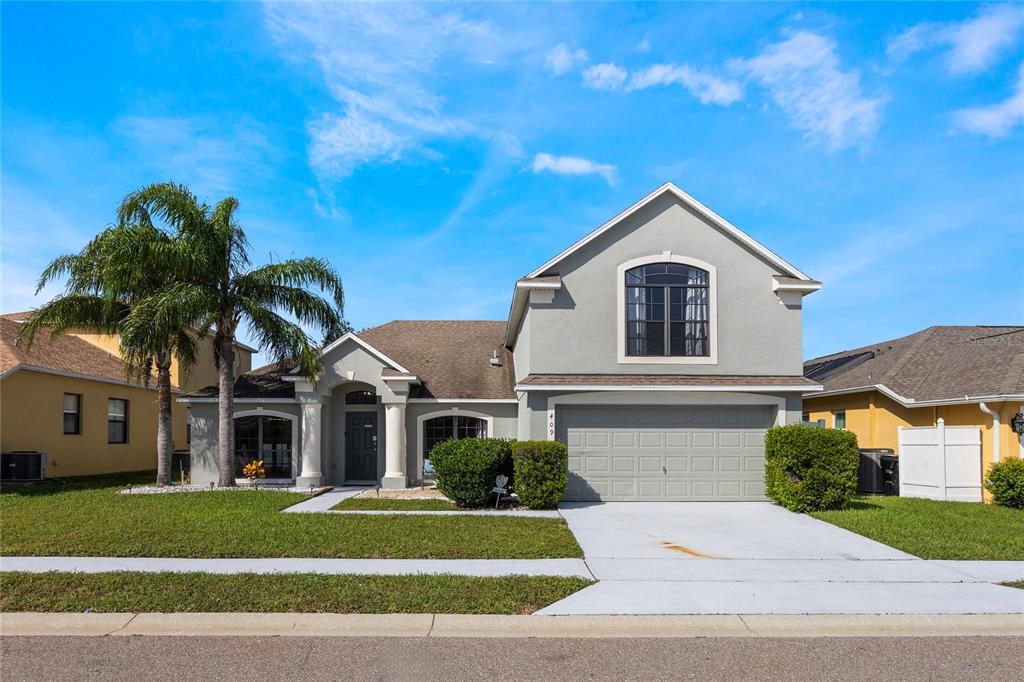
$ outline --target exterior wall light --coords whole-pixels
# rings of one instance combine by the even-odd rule
[[[1017,434],[1024,434],[1024,413],[1019,412],[1011,418],[1010,423],[1012,431]]]

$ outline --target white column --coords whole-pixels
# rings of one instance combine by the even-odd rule
[[[405,438],[405,411],[406,405],[402,403],[386,403],[385,407],[386,459],[386,471],[381,484],[383,488],[400,489],[407,487],[407,483],[405,471],[406,449]]]
[[[301,426],[301,448],[302,454],[300,475],[296,481],[296,485],[305,487],[311,485],[318,486],[322,484],[321,461],[322,457],[321,442],[321,424],[323,404],[319,401],[301,402],[302,415]]]

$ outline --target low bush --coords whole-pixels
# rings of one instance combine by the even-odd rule
[[[1024,458],[1016,457],[1011,457],[991,465],[984,484],[986,489],[991,493],[996,504],[1016,508],[1024,508]]]
[[[464,507],[480,507],[492,500],[496,477],[500,474],[508,476],[511,484],[513,473],[511,447],[512,441],[503,439],[466,438],[458,440],[449,440],[434,446],[429,455],[429,459],[435,470],[438,489],[457,505]]]
[[[804,512],[843,508],[856,492],[859,452],[855,434],[842,430],[817,428],[795,424],[769,429],[765,439],[765,483],[767,496],[794,512]]]
[[[554,508],[563,497],[567,483],[568,452],[565,444],[555,441],[524,441],[513,443],[513,453],[515,480],[515,492],[520,502],[530,508],[545,509]]]

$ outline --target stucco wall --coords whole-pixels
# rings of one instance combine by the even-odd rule
[[[407,457],[407,475],[414,481],[419,481],[422,470],[422,446],[420,424],[427,418],[449,414],[461,414],[488,419],[490,426],[488,437],[517,439],[517,404],[510,403],[410,403],[406,409]]]
[[[55,375],[20,369],[0,381],[0,449],[5,452],[13,450],[35,450],[48,454],[47,476],[56,477],[156,469],[156,448],[158,417],[157,393],[153,389]],[[107,440],[107,411],[109,397],[129,400],[128,443],[110,445]],[[76,435],[63,433],[63,393],[81,394],[81,433]],[[186,408],[175,402],[172,407],[172,437],[175,449],[186,447]]]
[[[534,373],[600,373],[802,375],[801,308],[784,306],[772,290],[772,275],[785,274],[692,212],[674,197],[662,196],[611,230],[556,265],[549,274],[561,274],[563,285],[551,304],[529,304],[526,314],[530,321],[524,331],[528,336],[529,370]],[[691,256],[717,267],[717,290],[712,294],[717,300],[718,364],[680,364],[618,363],[618,310],[624,304],[618,293],[618,266],[629,260],[667,252],[677,256]]]

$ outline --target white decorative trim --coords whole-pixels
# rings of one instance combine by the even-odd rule
[[[386,382],[391,381],[397,381],[409,383],[417,383],[420,381],[416,375],[409,373],[410,374],[400,375],[384,376],[382,375],[381,379]]]
[[[605,393],[581,394],[548,397],[547,403],[547,440],[555,440],[556,430],[556,408],[560,405],[712,405],[718,406],[741,405],[763,405],[776,407],[775,426],[785,426],[786,414],[785,399],[761,395],[751,395],[736,391],[724,392],[720,391],[712,395],[677,395],[673,396],[659,395],[613,395]]]
[[[530,289],[534,290],[539,289],[549,289],[556,290],[562,287],[561,281],[556,282],[520,280],[516,282],[516,289]]]
[[[672,183],[667,182],[556,256],[526,276],[527,279],[539,276],[619,223],[623,221],[666,192],[672,194],[720,228],[759,254],[771,263],[793,276],[803,280],[811,280],[808,276],[685,192]]]
[[[616,271],[617,341],[618,364],[693,364],[697,365],[718,364],[717,339],[717,268],[713,265],[697,258],[672,254],[671,252],[662,252],[661,254],[639,257],[619,264]],[[709,281],[708,296],[709,338],[710,351],[709,356],[645,356],[635,357],[626,355],[625,333],[626,329],[625,300],[625,274],[627,270],[641,265],[662,262],[677,263],[696,267],[708,272]]]
[[[148,386],[126,380],[120,380],[92,375],[58,370],[26,364],[20,364],[0,374],[0,380],[1,380],[22,370],[51,375],[130,387],[146,390],[157,391],[156,385]],[[182,392],[180,388],[172,387],[171,391],[174,395]]]
[[[752,385],[747,386],[733,385],[681,385],[677,386],[627,385],[549,385],[517,384],[514,390],[523,392],[536,391],[560,391],[629,392],[644,391],[664,393],[722,393],[723,391],[748,393],[753,392],[792,392],[811,393],[822,388],[820,386]]]
[[[362,348],[387,364],[391,365],[396,370],[404,373],[411,374],[411,372],[399,363],[395,361],[360,338],[353,332],[348,332],[322,349],[320,353],[322,357],[348,340],[352,340],[362,347]],[[294,374],[298,374],[298,368],[295,368],[289,373]]]
[[[429,412],[417,417],[416,440],[415,444],[416,452],[417,471],[415,475],[415,480],[420,480],[423,475],[423,465],[424,459],[422,449],[422,445],[424,441],[424,422],[429,419],[444,416],[468,416],[485,420],[487,424],[487,438],[493,437],[493,426],[494,416],[470,410],[463,410],[456,407]]]
[[[296,478],[298,469],[299,459],[301,455],[299,448],[299,419],[298,415],[271,409],[266,409],[262,407],[255,408],[236,412],[232,415],[232,420],[247,416],[271,416],[285,418],[292,422],[291,460],[292,480]]]
[[[977,403],[981,401],[992,402],[1006,402],[1024,399],[1024,394],[1012,394],[968,396],[966,395],[962,398],[926,400],[919,401],[901,395],[882,384],[875,384],[828,391],[823,390],[812,397],[828,397],[858,393],[872,390],[876,390],[905,407],[926,407]]]
[[[483,404],[518,404],[518,400],[514,398],[500,399],[473,399],[451,398],[411,398],[406,402],[413,403],[447,404],[452,403],[463,403],[472,404],[476,403]]]

